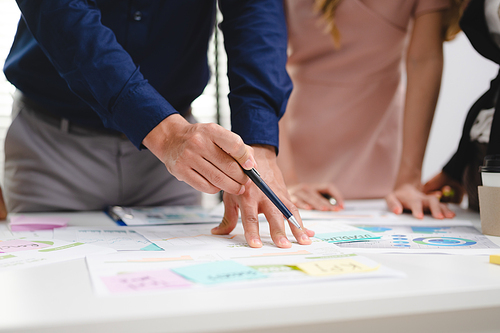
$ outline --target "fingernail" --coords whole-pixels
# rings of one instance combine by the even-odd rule
[[[284,246],[289,245],[291,244],[289,240],[285,237],[282,237],[279,242],[280,245]]]
[[[310,239],[305,233],[303,234],[302,234],[300,238],[302,240],[300,241],[306,242],[310,241]]]
[[[437,215],[438,220],[439,219],[443,219],[444,217],[445,216],[441,213]]]
[[[254,245],[254,246],[258,246],[261,247],[262,245],[262,243],[260,239],[253,239],[252,242]]]
[[[251,159],[249,159],[241,166],[245,169],[251,169],[253,167],[253,163]]]

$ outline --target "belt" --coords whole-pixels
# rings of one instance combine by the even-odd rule
[[[104,135],[123,138],[126,139],[125,134],[117,131],[104,128],[98,128],[82,125],[69,121],[67,118],[61,117],[47,111],[46,109],[27,97],[18,90],[15,95],[15,99],[20,103],[27,107],[23,109],[38,119],[48,124],[58,128],[63,132],[68,133],[82,135]]]
[[[58,128],[63,132],[82,135],[105,135],[123,138],[123,139],[127,139],[126,135],[120,132],[114,130],[103,128],[98,128],[81,125],[74,122],[71,122],[66,118],[61,117],[49,112],[45,108],[24,95],[21,91],[17,90],[14,98],[19,102],[25,105],[29,113],[48,124],[49,124]],[[181,115],[189,121],[192,121],[192,108],[188,107]]]

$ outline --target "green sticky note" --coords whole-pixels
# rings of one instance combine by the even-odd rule
[[[353,230],[338,232],[327,233],[319,234],[315,235],[315,237],[327,242],[332,243],[359,241],[375,239],[380,239],[381,237],[374,234],[368,231],[360,229],[361,230]]]
[[[172,271],[192,281],[203,284],[214,284],[238,281],[264,278],[267,276],[254,269],[238,263],[234,261],[216,261],[218,262],[213,262],[189,266],[174,268]]]

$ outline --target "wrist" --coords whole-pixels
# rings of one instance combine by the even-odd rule
[[[173,135],[183,128],[184,128],[190,124],[179,114],[173,114],[165,118],[163,121],[162,121],[147,134],[142,143],[146,147],[153,152],[160,151],[162,147],[165,147],[171,139]]]
[[[255,157],[258,158],[258,157],[265,158],[269,160],[274,160],[275,162],[277,158],[276,153],[276,148],[271,145],[255,144],[250,146],[253,148]]]
[[[418,188],[421,188],[422,184],[421,177],[421,172],[419,169],[415,169],[411,170],[410,169],[406,169],[399,172],[396,180],[395,187],[395,188],[399,188],[401,186],[405,184],[409,184],[414,186]]]

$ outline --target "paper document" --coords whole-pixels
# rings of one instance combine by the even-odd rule
[[[49,239],[45,240],[37,238],[35,239],[16,239],[0,240],[0,271],[4,270],[26,268],[52,263],[82,258],[90,254],[107,254],[117,252],[113,249],[80,243],[73,243],[59,240]]]
[[[353,226],[364,229],[374,234],[381,236],[380,240],[373,240],[365,242],[356,242],[339,244],[340,247],[358,252],[380,252],[384,253],[388,252],[405,253],[437,253],[460,254],[469,254],[473,255],[494,253],[499,251],[500,247],[483,235],[468,221],[451,220],[449,221],[434,221],[426,224],[422,223],[408,223],[408,221],[402,221],[397,224],[353,224]]]
[[[54,238],[57,239],[73,242],[79,242],[112,248],[118,251],[162,251],[162,249],[149,241],[135,231],[123,227],[107,228],[103,229],[90,227],[69,227],[67,228],[54,230]]]
[[[210,215],[208,210],[199,206],[179,206],[157,207],[147,207],[143,208],[139,207],[128,207],[112,206],[107,211],[108,215],[116,222],[120,225],[133,226],[156,225],[184,224],[189,223],[213,223],[220,222],[221,219]]]

